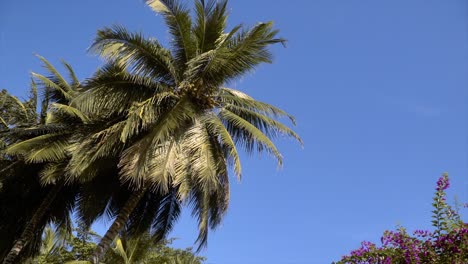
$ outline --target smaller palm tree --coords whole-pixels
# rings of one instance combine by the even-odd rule
[[[8,111],[3,111],[4,115],[3,122],[4,130],[0,136],[5,145],[2,154],[2,160],[11,163],[9,170],[1,170],[0,179],[8,179],[9,186],[3,185],[4,192],[0,193],[0,200],[6,205],[1,209],[13,207],[19,203],[26,204],[15,209],[11,209],[16,213],[3,216],[0,226],[0,234],[3,240],[5,234],[10,234],[9,239],[5,239],[5,244],[1,244],[0,253],[4,252],[6,247],[15,240],[8,253],[3,260],[4,264],[14,263],[25,247],[29,247],[28,253],[22,253],[23,257],[36,254],[39,249],[40,236],[47,222],[52,221],[60,225],[70,225],[69,213],[74,205],[77,187],[70,185],[65,187],[65,182],[63,176],[68,154],[68,149],[70,141],[77,132],[77,126],[87,122],[87,118],[69,104],[71,100],[79,91],[79,82],[69,64],[62,62],[72,78],[68,83],[63,76],[43,57],[38,56],[51,75],[47,77],[33,72],[32,92],[33,96],[23,107],[10,96],[10,100],[3,100],[11,105],[10,109],[24,109],[14,116]],[[39,116],[36,112],[37,95],[36,84],[42,86],[43,93],[42,108]],[[11,193],[20,185],[31,187],[31,192],[21,195]],[[24,221],[13,234],[10,230],[12,225],[7,225],[23,217]],[[26,167],[29,173],[24,173]],[[55,199],[58,195],[62,199]]]

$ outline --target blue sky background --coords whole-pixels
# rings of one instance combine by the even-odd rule
[[[289,40],[286,48],[274,47],[275,64],[261,66],[257,71],[230,85],[249,93],[258,99],[281,107],[296,116],[298,124],[296,129],[306,143],[304,149],[290,140],[277,140],[284,157],[284,167],[278,171],[272,158],[256,156],[243,158],[244,177],[240,184],[232,178],[232,203],[222,227],[210,236],[208,249],[202,252],[212,264],[329,263],[357,247],[362,240],[377,241],[383,231],[399,224],[411,229],[430,227],[431,199],[436,180],[442,172],[449,172],[452,182],[449,197],[457,196],[461,202],[468,202],[467,132],[468,108],[468,2],[461,0],[398,0],[386,1],[364,0],[311,0],[278,1],[257,0],[253,1],[230,1],[231,25],[242,23],[251,25],[258,21],[274,20],[282,35]],[[86,52],[98,28],[116,23],[158,38],[164,42],[168,39],[161,17],[156,16],[139,0],[64,1],[51,0],[47,1],[0,1],[0,88],[6,88],[16,95],[26,97],[30,71],[43,71],[33,53],[41,54],[55,64],[62,58],[70,62],[82,79],[90,76],[102,62]],[[174,245],[181,247],[191,246],[196,237],[196,225],[186,213],[171,235],[180,238]]]

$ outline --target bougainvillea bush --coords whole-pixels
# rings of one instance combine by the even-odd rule
[[[393,264],[397,263],[418,264],[428,263],[455,264],[468,264],[468,223],[463,222],[458,212],[458,206],[454,208],[447,203],[445,190],[450,187],[449,176],[445,174],[437,180],[436,192],[433,199],[432,224],[435,231],[423,230],[417,230],[411,233],[407,232],[406,228],[400,227],[394,231],[385,231],[381,239],[380,247],[370,242],[365,241],[361,243],[361,247],[355,250],[351,251],[349,255],[344,256],[337,264]]]

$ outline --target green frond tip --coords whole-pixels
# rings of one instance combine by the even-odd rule
[[[68,83],[63,77],[52,64],[43,57],[37,54],[34,55],[39,58],[44,64],[44,67],[57,79],[59,83],[66,91],[67,92],[71,92],[72,90],[72,89]]]

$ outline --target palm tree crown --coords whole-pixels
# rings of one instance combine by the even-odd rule
[[[248,30],[240,25],[226,31],[227,11],[227,1],[195,1],[194,19],[183,3],[173,0],[151,0],[146,2],[155,12],[162,15],[171,35],[170,47],[166,48],[153,38],[148,39],[138,33],[131,33],[119,25],[99,30],[91,49],[106,60],[107,64],[86,82],[87,90],[72,102],[88,116],[109,120],[109,126],[78,146],[68,166],[69,172],[77,177],[95,161],[107,157],[118,156],[120,179],[134,190],[143,193],[149,191],[176,198],[173,203],[189,203],[199,223],[200,234],[197,241],[202,245],[206,245],[208,230],[218,225],[227,209],[229,201],[229,185],[228,172],[231,165],[236,175],[241,177],[241,167],[237,147],[241,147],[248,152],[266,151],[274,156],[280,166],[283,158],[270,139],[280,134],[287,135],[301,141],[298,135],[276,119],[285,115],[294,123],[293,117],[273,106],[256,100],[244,93],[224,86],[227,83],[254,69],[258,64],[271,62],[270,44],[285,43],[283,38],[278,38],[271,22],[257,24]],[[172,221],[177,218],[179,205],[173,209]]]
[[[176,0],[146,0],[147,5],[163,18],[169,29],[171,40],[167,49],[154,38],[145,38],[141,33],[133,33],[120,26],[112,26],[98,31],[90,50],[105,59],[106,64],[81,85],[68,64],[63,64],[69,69],[72,82],[67,82],[48,62],[44,61],[53,78],[33,75],[44,87],[48,113],[43,112],[40,119],[47,129],[28,138],[11,142],[5,152],[11,156],[21,156],[26,162],[44,164],[40,174],[43,183],[81,183],[78,199],[80,219],[88,225],[103,214],[116,218],[98,246],[92,261],[96,263],[119,233],[136,234],[149,233],[155,241],[163,239],[172,228],[179,215],[183,205],[190,205],[199,225],[198,248],[207,245],[208,231],[217,227],[228,209],[229,201],[229,172],[233,171],[240,180],[242,171],[238,148],[250,153],[256,151],[270,153],[281,166],[282,157],[272,140],[275,136],[284,135],[303,143],[296,133],[277,119],[286,117],[294,124],[294,118],[279,108],[257,100],[242,92],[225,86],[264,63],[271,63],[272,56],[269,50],[271,45],[285,42],[274,28],[272,22],[259,23],[249,29],[240,25],[227,29],[227,0],[196,0],[193,13],[183,2]],[[0,120],[5,128],[10,121]]]

